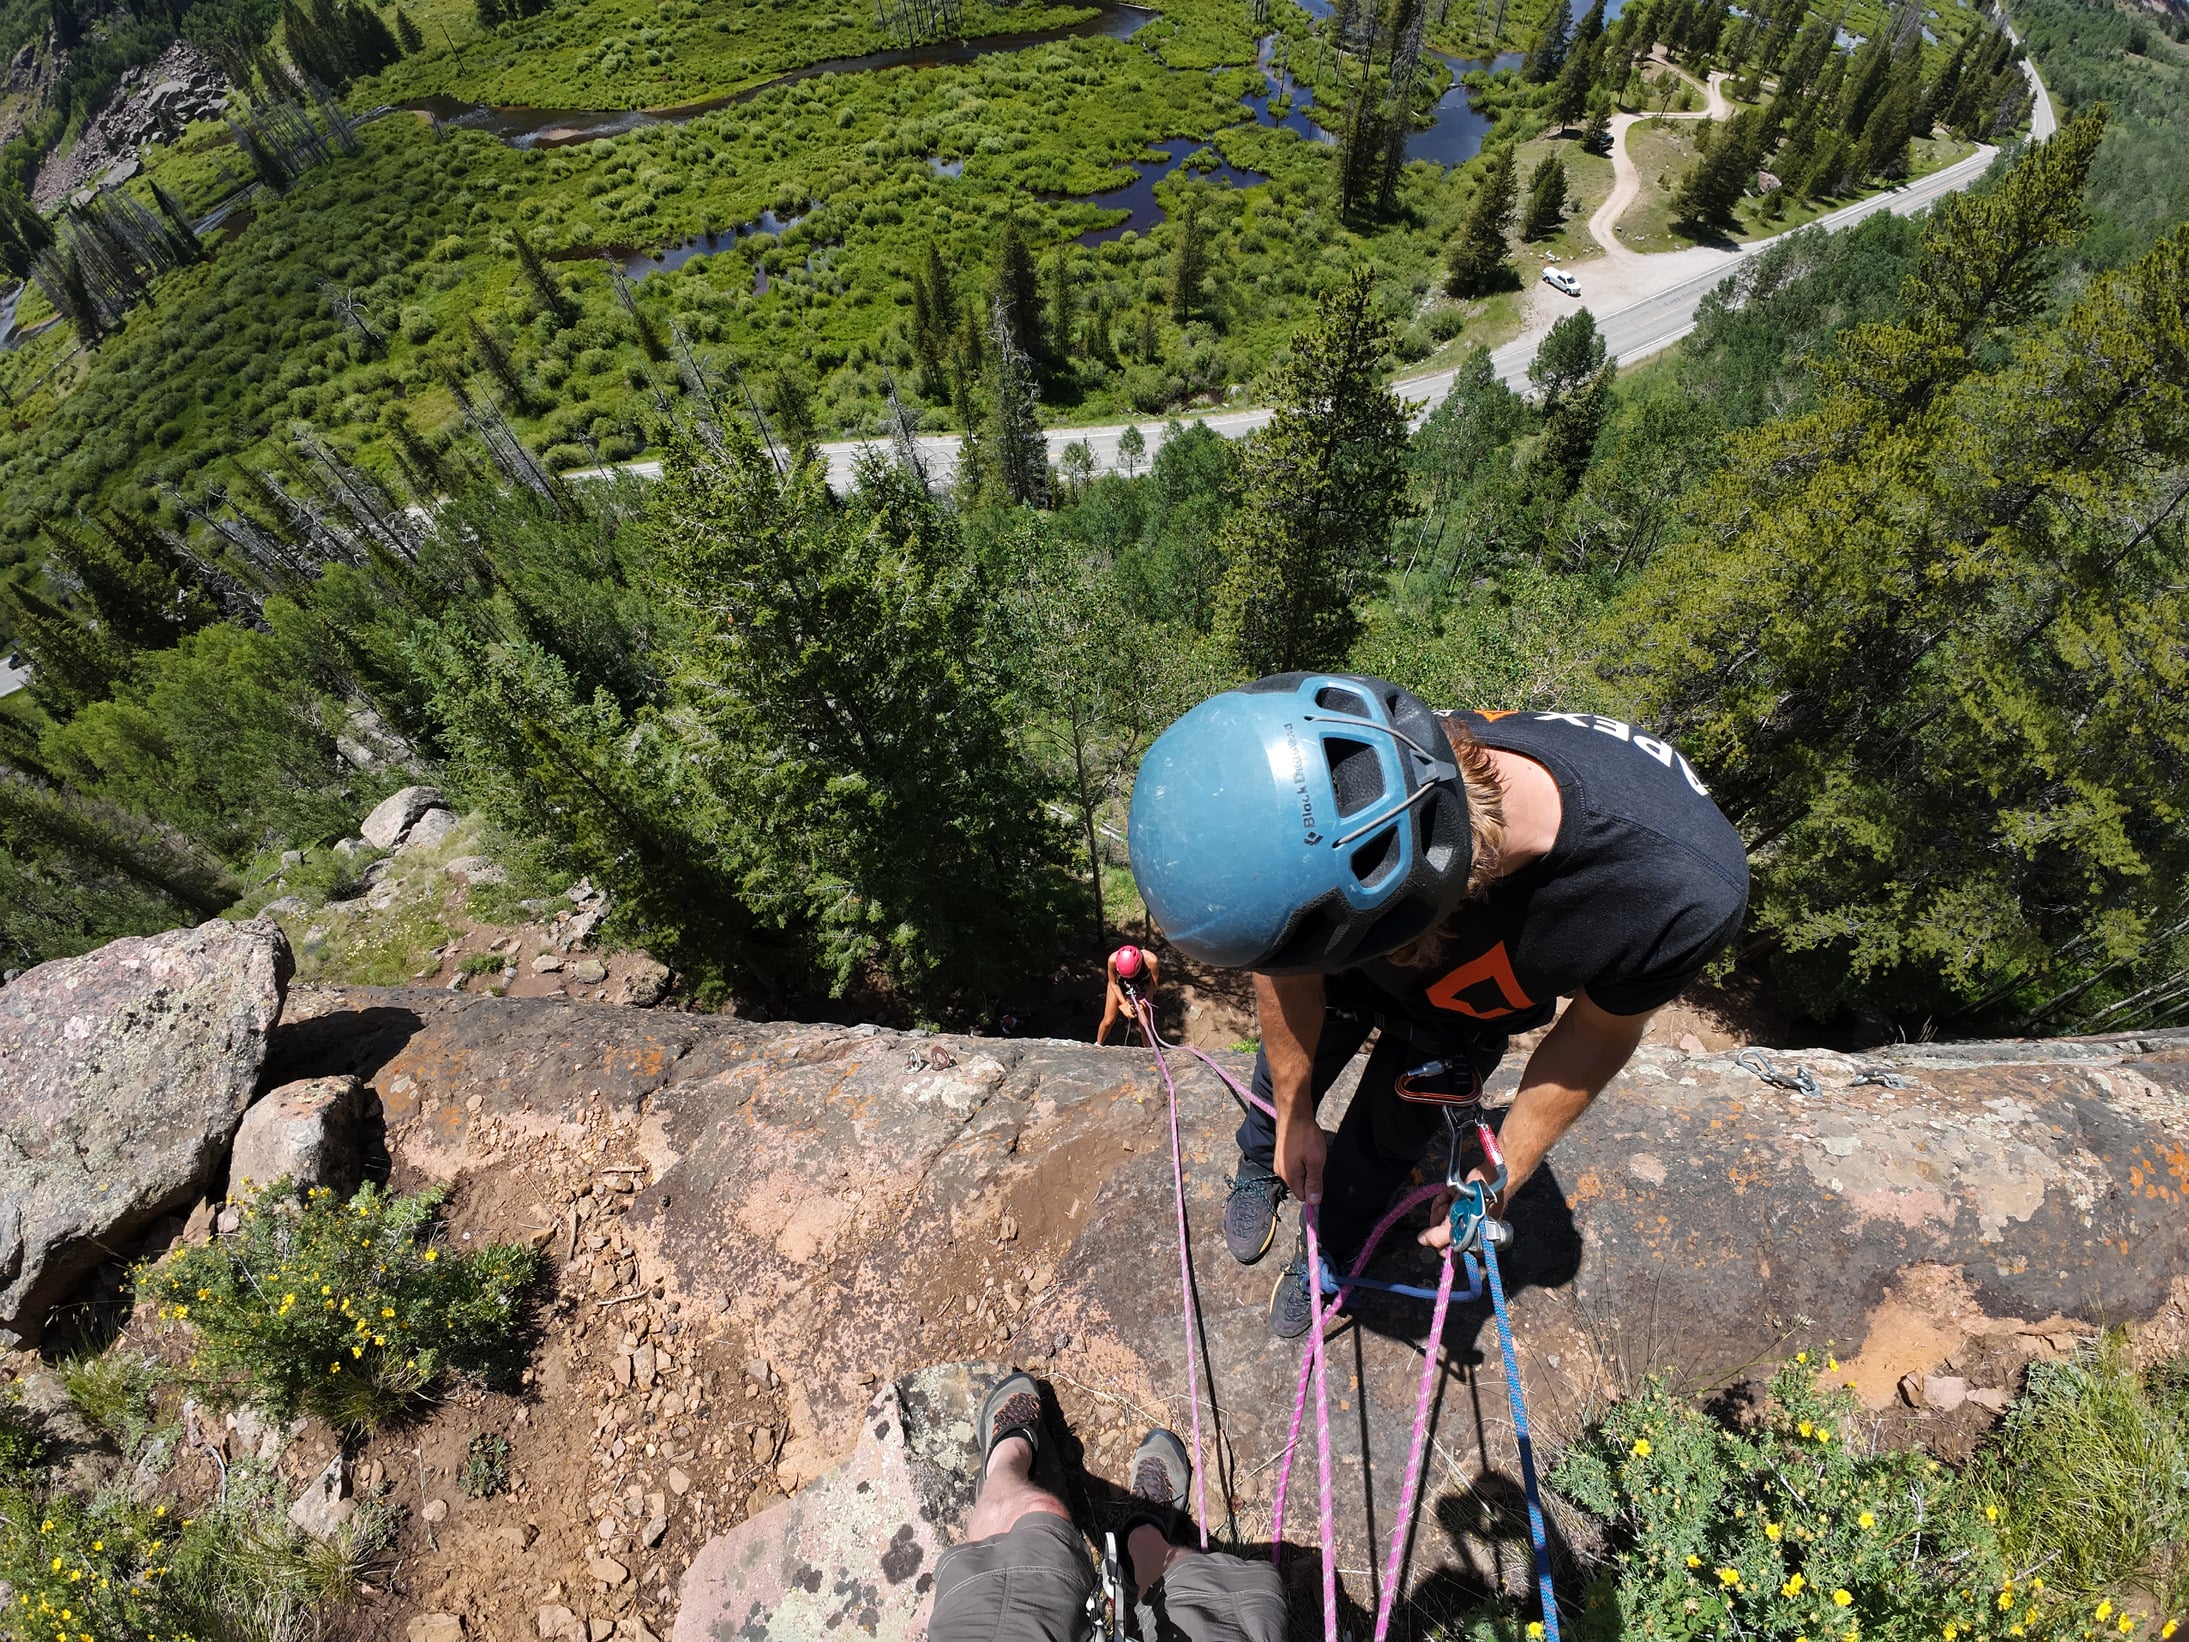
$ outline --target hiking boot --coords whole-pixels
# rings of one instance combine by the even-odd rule
[[[1223,1217],[1223,1234],[1230,1252],[1240,1264],[1250,1266],[1259,1261],[1272,1246],[1277,1223],[1277,1207],[1287,1192],[1282,1179],[1266,1166],[1242,1157],[1237,1175],[1233,1178]]]
[[[1131,1460],[1130,1493],[1134,1508],[1119,1531],[1121,1540],[1142,1522],[1153,1526],[1169,1541],[1185,1511],[1192,1464],[1182,1441],[1174,1432],[1157,1427],[1146,1434]]]
[[[981,1438],[983,1468],[999,1443],[1009,1437],[1021,1436],[1038,1455],[1042,1446],[1042,1407],[1037,1383],[1026,1373],[1013,1371],[991,1388],[982,1405],[978,1430]]]
[[[1273,1289],[1269,1307],[1268,1320],[1271,1333],[1282,1340],[1296,1339],[1308,1332],[1314,1321],[1307,1281],[1304,1253],[1285,1267]]]

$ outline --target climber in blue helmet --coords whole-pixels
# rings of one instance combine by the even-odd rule
[[[1247,1111],[1224,1226],[1231,1253],[1251,1265],[1273,1245],[1279,1202],[1287,1192],[1319,1206],[1319,1233],[1331,1268],[1344,1269],[1442,1127],[1445,1108],[1475,1100],[1514,1035],[1552,1025],[1529,1057],[1500,1130],[1512,1193],[1630,1057],[1654,1011],[1679,994],[1732,938],[1746,912],[1744,846],[1687,760],[1662,739],[1600,714],[1556,712],[1437,712],[1389,680],[1343,674],[1289,673],[1208,698],[1168,727],[1143,759],[1130,805],[1132,870],[1155,924],[1188,959],[1253,971],[1262,1038],[1252,1085],[1277,1115]],[[1310,1323],[1304,1263],[1295,1259],[1272,1294],[1271,1328],[1290,1339]],[[1316,1122],[1317,1105],[1373,1032],[1377,1043],[1334,1138]],[[1421,1239],[1435,1247],[1449,1235],[1440,1215]]]

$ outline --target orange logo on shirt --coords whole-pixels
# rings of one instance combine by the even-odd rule
[[[1481,955],[1451,971],[1428,988],[1427,997],[1435,1006],[1482,1020],[1497,1018],[1534,1005],[1517,982],[1504,944],[1500,942]],[[1493,986],[1502,1000],[1502,1005],[1483,1000],[1471,1002],[1463,995],[1486,984]]]
[[[1487,721],[1494,722],[1508,716],[1514,716],[1520,710],[1510,709],[1477,709],[1475,715]]]

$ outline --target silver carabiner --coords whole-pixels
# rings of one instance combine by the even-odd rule
[[[1735,1064],[1757,1076],[1761,1080],[1774,1086],[1808,1095],[1817,1095],[1821,1087],[1808,1067],[1797,1062],[1795,1072],[1791,1077],[1774,1069],[1762,1054],[1754,1049],[1746,1049],[1735,1056]]]

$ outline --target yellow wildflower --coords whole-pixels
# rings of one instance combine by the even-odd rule
[[[1717,1576],[1724,1587],[1737,1587],[1741,1582],[1742,1575],[1736,1568],[1728,1567],[1719,1567],[1716,1571]]]
[[[1526,1634],[1531,1639],[1539,1639],[1545,1636],[1545,1627],[1541,1621],[1530,1621],[1526,1628]]]
[[[2095,1613],[2096,1619],[2102,1622],[2111,1616],[2114,1610],[2110,1599],[2102,1599],[2097,1606]]]
[[[1811,1421],[1803,1420],[1797,1426],[1797,1432],[1804,1439],[1811,1437],[1815,1428]]]
[[[1777,1542],[1781,1540],[1783,1533],[1783,1528],[1781,1524],[1774,1522],[1766,1522],[1764,1529],[1765,1535],[1770,1541]]]
[[[1637,1457],[1648,1457],[1652,1451],[1652,1446],[1648,1438],[1638,1438],[1633,1443],[1631,1452]]]
[[[1781,1587],[1782,1595],[1790,1598],[1799,1596],[1806,1584],[1805,1577],[1797,1571]]]
[[[1852,1605],[1853,1596],[1844,1588],[1837,1588],[1832,1594],[1832,1599],[1835,1605],[1845,1608]]]
[[[1691,1569],[1701,1566],[1701,1560],[1698,1556],[1691,1553],[1685,1559],[1687,1566]]]
[[[1859,1528],[1866,1530],[1875,1527],[1875,1518],[1871,1512],[1864,1510],[1858,1514],[1857,1522]]]

